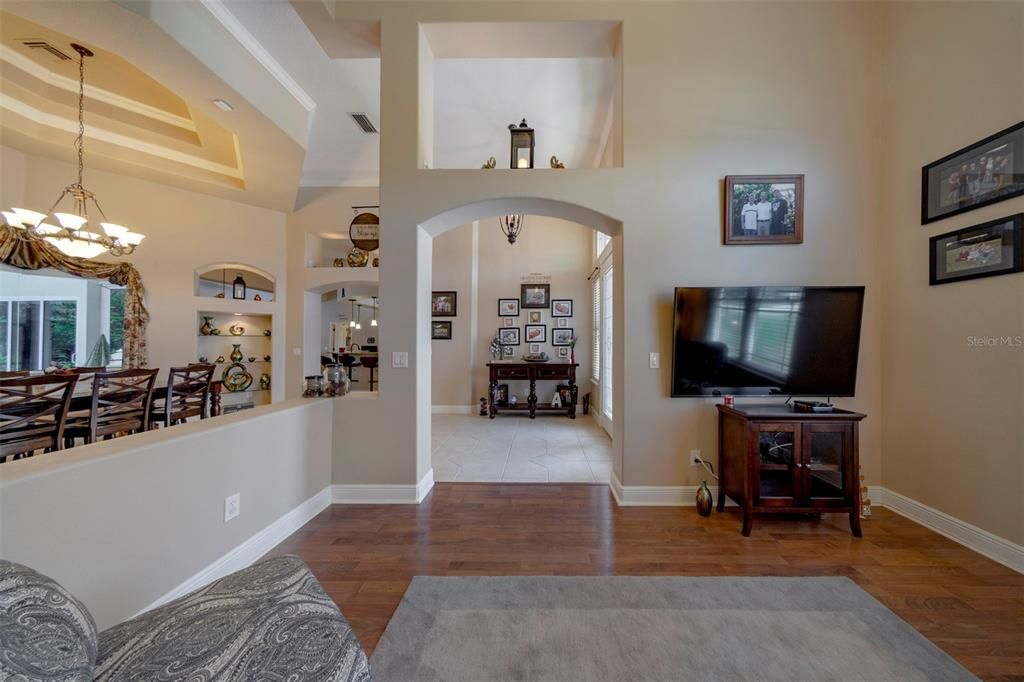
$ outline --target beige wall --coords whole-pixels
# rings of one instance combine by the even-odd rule
[[[1024,3],[904,3],[888,5],[885,24],[888,32],[882,146],[883,230],[879,253],[883,266],[882,366],[884,418],[882,440],[884,451],[882,483],[888,488],[1017,543],[1024,541],[1024,347],[971,347],[971,337],[1024,336],[1024,275],[1018,274],[933,286],[928,286],[928,237],[1024,211],[1024,198],[1016,198],[923,226],[920,220],[920,167],[1024,119]],[[955,50],[954,45],[985,46],[979,50]]]
[[[474,234],[474,224],[465,225],[436,236],[433,241],[433,290],[457,290],[459,295],[458,317],[453,318],[454,340],[431,342],[433,406],[478,406],[479,398],[487,395],[489,377],[486,365],[490,360],[490,342],[502,323],[497,310],[498,298],[520,298],[520,283],[533,277],[548,278],[553,299],[573,299],[574,315],[568,323],[580,339],[577,348],[578,376],[581,395],[589,391],[591,323],[590,284],[587,280],[593,258],[594,230],[567,221],[539,216],[527,216],[526,226],[515,245],[510,245],[493,217],[480,220]],[[558,362],[557,349],[551,343],[555,323],[548,310],[541,310],[543,324],[547,327],[547,341],[540,346]],[[514,349],[516,359],[529,350],[524,336],[530,310],[523,309],[515,320],[523,344]],[[510,382],[510,393],[525,401],[529,388],[527,382]],[[539,401],[547,402],[555,386],[549,382],[538,385]],[[475,310],[471,299],[473,274],[478,268]]]
[[[146,291],[145,301],[152,317],[147,332],[148,366],[164,368],[194,362],[198,359],[197,338],[199,321],[196,313],[212,300],[194,298],[194,270],[210,263],[237,263],[255,266],[277,278],[277,302],[286,296],[285,214],[134,178],[86,168],[84,184],[96,194],[108,218],[147,235],[135,253],[123,258],[139,268]],[[45,211],[75,177],[75,166],[3,147],[0,207],[18,206]],[[275,316],[274,365],[280,367],[284,358],[283,333],[282,303],[266,303],[264,309]],[[283,391],[283,373],[272,373],[276,397]]]
[[[0,556],[30,566],[56,579],[86,604],[102,629],[129,618],[329,486],[332,401],[296,401],[80,447],[57,456],[42,456],[7,463],[0,467]],[[240,492],[240,515],[229,523],[223,521],[225,497]]]

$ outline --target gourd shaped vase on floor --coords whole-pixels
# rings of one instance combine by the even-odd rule
[[[245,357],[240,349],[240,344],[233,344],[233,349],[229,356],[233,363],[238,363]]]

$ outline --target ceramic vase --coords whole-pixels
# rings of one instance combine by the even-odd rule
[[[214,328],[212,322],[214,317],[210,316],[203,316],[204,321],[202,325],[199,330],[201,335],[211,335]]]
[[[232,362],[237,363],[241,361],[245,357],[240,349],[240,344],[233,344],[233,349],[229,356]]]
[[[713,501],[711,492],[708,487],[705,479],[698,490],[696,497],[696,504],[698,513],[704,517],[709,517],[712,511]]]

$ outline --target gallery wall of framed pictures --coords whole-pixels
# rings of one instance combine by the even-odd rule
[[[921,223],[925,225],[1016,197],[1024,195],[1024,120],[1012,126],[966,146],[922,167],[921,202]],[[1024,272],[1024,245],[1022,237],[1024,214],[1018,213],[945,232],[929,238],[929,284],[933,286],[966,280]]]
[[[526,346],[525,352],[535,355],[542,353],[557,361],[569,361],[572,355],[571,350],[575,337],[574,329],[570,323],[574,314],[574,298],[553,298],[550,283],[521,283],[519,298],[499,298],[497,304],[499,321],[496,335],[502,359],[513,359],[524,351],[516,347]]]

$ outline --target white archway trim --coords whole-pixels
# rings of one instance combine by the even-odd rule
[[[500,215],[515,214],[536,215],[557,218],[583,225],[612,236],[620,234],[622,229],[622,221],[579,205],[559,200],[534,197],[508,197],[483,200],[447,210],[419,224],[430,236],[434,237],[450,229],[482,219]]]

